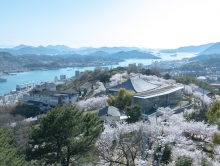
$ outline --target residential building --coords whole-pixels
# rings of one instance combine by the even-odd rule
[[[80,91],[83,96],[84,93],[86,89],[86,94],[90,94],[89,93],[93,88],[93,86],[95,86],[97,81],[92,81],[94,82],[88,82],[80,86]]]
[[[75,73],[75,78],[78,78],[82,76],[84,72],[82,71],[76,70]]]
[[[54,81],[54,82],[58,82],[59,81],[57,76],[55,76]]]
[[[71,89],[64,91],[57,91],[56,89],[56,85],[53,83],[42,83],[44,84],[35,85],[37,86],[25,95],[23,97],[23,101],[27,104],[38,106],[53,106],[69,104],[69,103],[73,103],[77,100],[78,94],[78,92],[73,89]]]
[[[28,82],[30,83],[19,84],[21,85],[16,85],[16,91],[26,91],[34,88],[34,83],[32,82]]]
[[[113,106],[106,106],[106,107],[100,110],[99,110],[98,114],[98,118],[102,121],[108,122],[109,121],[117,121],[124,120],[128,118],[125,114],[124,111],[120,110],[117,108]]]
[[[66,75],[60,75],[60,81],[62,81],[66,80]]]
[[[144,68],[144,67],[143,63],[138,63],[138,68],[139,70]]]
[[[77,70],[75,72],[75,77],[78,78],[80,77],[80,72],[81,71]]]

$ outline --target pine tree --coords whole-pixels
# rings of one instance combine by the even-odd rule
[[[141,106],[137,105],[131,105],[133,106],[129,106],[125,108],[125,112],[128,117],[126,120],[128,123],[134,123],[138,121],[139,121],[141,114]]]
[[[45,164],[60,163],[67,165],[71,163],[77,162],[77,160],[95,147],[94,143],[99,136],[103,130],[103,126],[99,125],[99,121],[97,117],[93,114],[88,114],[84,115],[82,111],[74,107],[63,108],[58,106],[47,113],[47,115],[40,120],[40,125],[32,128],[30,133],[30,137],[29,148],[27,148],[27,156],[29,160],[34,159]]]
[[[12,145],[14,138],[12,132],[9,130],[4,128],[0,128],[0,165],[3,166],[27,166],[32,164],[25,161],[25,156],[21,150],[22,149],[14,148]]]

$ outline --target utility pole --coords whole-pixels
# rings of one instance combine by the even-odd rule
[[[197,79],[202,82],[203,94],[202,107],[203,110],[204,106],[204,84],[206,80],[206,77],[202,76],[198,77]]]
[[[146,132],[143,132],[143,148],[142,159],[145,160],[146,160]]]

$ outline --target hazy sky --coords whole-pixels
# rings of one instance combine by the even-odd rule
[[[106,46],[132,46],[150,48],[175,48],[181,46],[192,45],[196,45],[220,41],[220,0],[0,0],[0,45],[16,45],[23,44],[36,46],[41,45],[66,45],[77,48],[87,46],[97,47]]]

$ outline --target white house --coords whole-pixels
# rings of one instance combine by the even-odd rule
[[[26,104],[38,106],[52,106],[63,105],[71,103],[74,103],[77,99],[78,96],[78,92],[73,89],[71,89],[64,91],[57,91],[56,88],[55,84],[51,83],[43,83],[45,84],[35,85],[37,86],[25,95],[23,96],[23,100]]]
[[[94,88],[92,87],[96,85],[96,81],[92,81],[94,82],[88,82],[80,86],[80,90],[81,94],[84,94],[84,90],[86,89],[86,93],[89,94],[89,92]]]
[[[100,110],[99,110],[98,114],[98,118],[102,121],[117,121],[124,120],[128,118],[125,114],[124,111],[118,109],[118,108],[111,106],[106,106],[106,107]]]

